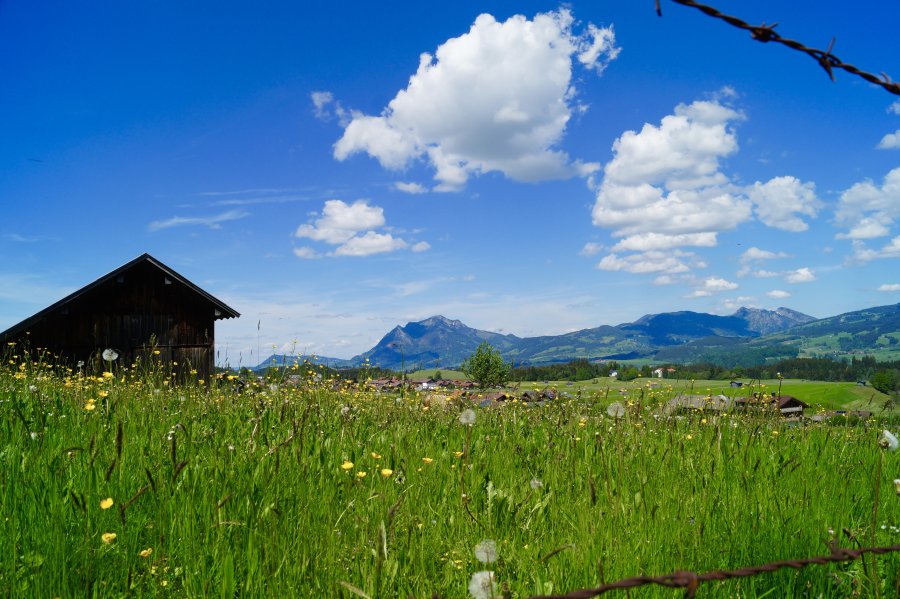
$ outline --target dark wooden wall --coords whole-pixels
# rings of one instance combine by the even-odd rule
[[[103,349],[112,348],[120,354],[116,365],[130,367],[134,362],[146,366],[149,361],[161,361],[182,376],[189,376],[192,369],[197,371],[194,377],[209,380],[213,370],[215,308],[209,301],[188,287],[169,277],[151,264],[143,263],[114,278],[88,290],[29,328],[27,337],[23,335],[31,349],[43,348],[69,362],[95,362]],[[151,354],[154,349],[160,350],[158,357]]]

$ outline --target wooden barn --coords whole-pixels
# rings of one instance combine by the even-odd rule
[[[134,363],[160,360],[184,375],[189,374],[208,381],[214,366],[214,326],[217,319],[240,317],[237,312],[148,254],[144,254],[82,288],[0,334],[0,342],[5,346],[9,343],[21,344],[33,351],[44,350],[71,364],[81,361],[98,366],[101,354],[108,347],[120,354],[115,364],[127,367]]]

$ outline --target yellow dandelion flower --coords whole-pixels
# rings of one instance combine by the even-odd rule
[[[109,371],[104,371],[102,375],[103,379],[110,379],[114,377],[113,373]]]
[[[88,411],[92,411],[96,408],[94,400],[88,400],[84,406],[84,410]]]
[[[109,392],[105,390],[102,390],[98,392],[98,395],[102,398],[104,398],[108,396],[109,394]]]
[[[685,439],[688,440],[690,440],[694,437],[690,434],[686,434],[688,435],[685,435]]]
[[[99,505],[102,510],[106,510],[112,507],[114,503],[114,500],[110,497],[107,498],[100,501]]]
[[[458,458],[462,457],[464,454],[464,452],[460,451],[455,451],[454,454],[455,457]]]
[[[362,478],[366,477],[367,473],[366,471],[357,471],[356,473],[356,477],[358,478]]]
[[[376,460],[381,459],[382,456],[376,452],[372,451],[370,454],[371,457]]]
[[[153,355],[157,355],[156,356],[160,355],[160,350],[154,350],[153,353]]]
[[[153,549],[149,547],[139,552],[139,556],[143,558],[147,558],[148,557],[153,553]]]
[[[107,545],[112,543],[117,539],[117,534],[113,532],[106,532],[101,535],[102,542]]]
[[[386,478],[391,476],[393,474],[393,470],[388,468],[382,468],[380,472],[382,476]]]
[[[345,461],[341,466],[343,470],[347,471],[351,470],[354,466],[353,462],[349,461]]]
[[[433,462],[433,458],[427,457],[423,457],[422,460],[425,464],[429,464]]]

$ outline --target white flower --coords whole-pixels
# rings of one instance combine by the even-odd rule
[[[32,440],[36,440],[38,437],[38,433],[36,432],[30,432],[30,437]]]
[[[110,348],[106,348],[102,353],[102,357],[104,361],[111,362],[115,361],[118,357],[118,353],[114,350]]]
[[[29,391],[33,393],[38,391],[38,387],[34,385],[29,385]]]
[[[469,584],[468,589],[474,599],[491,599],[497,596],[499,592],[494,576],[494,571],[480,571],[473,574]]]
[[[543,486],[543,482],[539,479],[538,478],[534,478],[530,481],[530,485],[532,490],[536,490],[542,487]]]
[[[464,425],[473,425],[476,420],[476,416],[475,412],[471,409],[466,409],[460,414],[459,419],[460,423]]]
[[[883,430],[881,438],[879,440],[879,445],[884,448],[888,449],[890,451],[896,451],[900,446],[900,440],[893,434],[887,430]]]
[[[495,541],[486,539],[477,544],[474,549],[474,553],[477,560],[483,563],[491,563],[497,561],[497,550]]]

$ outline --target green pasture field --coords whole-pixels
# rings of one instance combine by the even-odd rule
[[[469,589],[476,572],[493,572],[497,596],[553,595],[637,575],[662,575],[677,570],[705,571],[828,554],[828,543],[849,547],[900,544],[900,501],[893,481],[900,477],[900,453],[878,447],[882,426],[875,421],[854,426],[791,425],[778,418],[695,414],[662,420],[653,414],[666,393],[655,388],[634,402],[642,382],[629,383],[623,418],[607,415],[610,398],[595,392],[534,407],[518,402],[467,412],[471,405],[455,399],[442,408],[424,405],[416,395],[382,396],[359,390],[331,391],[329,381],[297,387],[252,383],[240,391],[226,377],[207,386],[176,387],[159,367],[140,373],[117,368],[93,378],[22,363],[0,373],[0,595],[15,597],[432,597],[491,597],[490,589]],[[900,583],[900,553],[702,585],[697,597],[892,597]],[[681,597],[684,591],[648,586],[630,591],[630,597]],[[784,392],[827,392],[826,386],[784,380]],[[712,382],[695,381],[695,391],[716,390]]]

